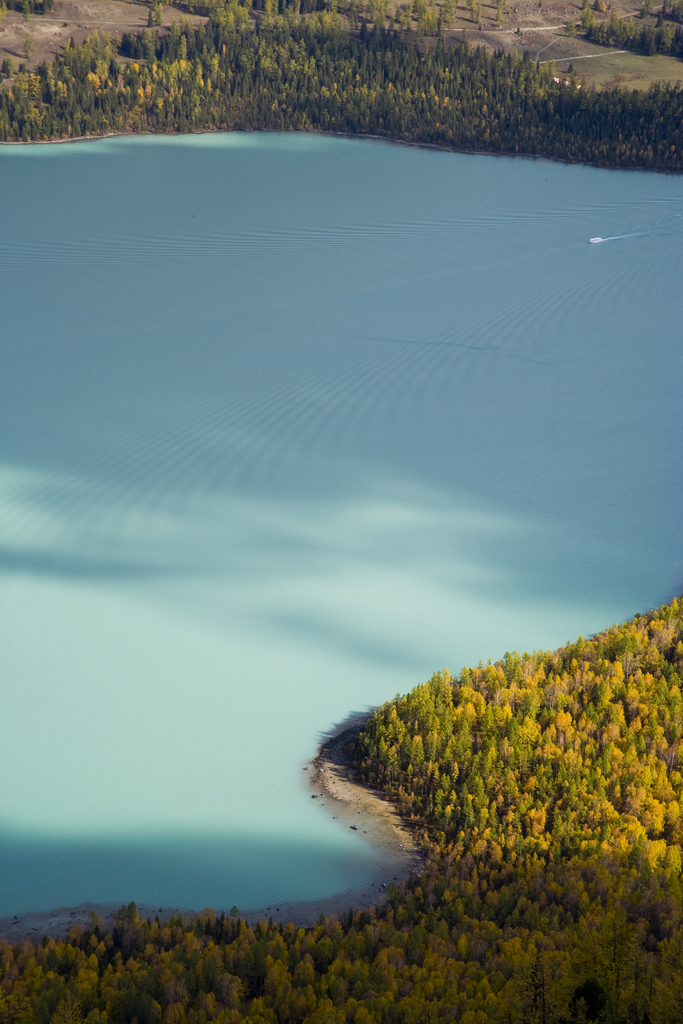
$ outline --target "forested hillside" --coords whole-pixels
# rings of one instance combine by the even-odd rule
[[[318,130],[376,135],[484,152],[534,154],[601,165],[679,170],[683,167],[683,93],[678,87],[656,86],[646,93],[632,91],[592,92],[574,82],[556,81],[551,64],[539,66],[515,55],[491,54],[466,43],[451,51],[439,40],[435,45],[417,44],[413,35],[363,27],[356,38],[343,29],[338,15],[329,11],[302,16],[296,7],[255,22],[237,0],[231,0],[201,28],[176,25],[166,34],[145,30],[138,36],[126,36],[119,55],[108,37],[96,35],[31,73],[21,69],[0,91],[0,141],[70,138],[125,131],[182,132],[212,129]]]
[[[496,863],[532,854],[551,862],[575,854],[608,853],[615,856],[639,849],[653,868],[658,865],[681,872],[683,777],[679,770],[679,752],[683,760],[683,704],[681,697],[683,654],[679,605],[673,605],[554,652],[520,656],[508,654],[499,662],[464,670],[456,681],[446,671],[378,711],[358,741],[357,752],[368,780],[384,785],[406,810],[435,826],[442,842],[455,842],[459,851],[485,854]]]
[[[683,25],[666,24],[654,25],[644,25],[633,19],[618,18],[613,14],[609,20],[599,22],[594,21],[587,26],[586,37],[592,41],[606,46],[629,49],[652,56],[658,53],[668,54],[681,58],[683,54]]]
[[[498,662],[463,670],[455,680],[446,671],[375,712],[354,745],[361,772],[399,803],[424,838],[428,859],[424,873],[401,886],[390,884],[384,905],[305,929],[262,923],[253,930],[243,921],[206,911],[195,920],[140,921],[134,904],[122,909],[109,932],[93,914],[90,929],[73,928],[67,941],[0,943],[0,1020],[9,1024],[239,1024],[242,1020],[257,1024],[430,1024],[434,1022],[549,1024],[594,1021],[619,1024],[678,1024],[683,1012],[683,943],[681,878],[683,717],[680,674],[683,667],[682,607],[677,602],[554,652],[506,656]]]

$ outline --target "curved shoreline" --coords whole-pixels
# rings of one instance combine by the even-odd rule
[[[321,915],[340,915],[352,909],[373,911],[384,903],[384,888],[392,880],[401,881],[422,868],[425,860],[419,841],[402,819],[396,805],[385,799],[382,793],[364,784],[349,761],[349,746],[370,715],[351,716],[319,744],[317,755],[303,768],[308,772],[308,783],[311,794],[337,820],[382,854],[376,875],[363,886],[314,900],[290,901],[239,910],[239,916],[253,926],[259,920],[272,918],[277,923],[291,923],[302,927],[313,926]],[[32,942],[40,941],[45,935],[65,939],[73,926],[88,927],[93,910],[102,919],[107,930],[113,927],[120,904],[100,904],[85,902],[79,905],[0,918],[0,938],[14,943],[28,937]],[[181,912],[186,919],[202,914],[201,909],[138,904],[139,916],[165,920]]]
[[[404,876],[422,865],[423,857],[419,841],[401,817],[398,807],[386,798],[382,792],[364,784],[350,760],[350,746],[369,716],[362,715],[346,721],[320,745],[318,753],[311,763],[313,768],[309,782],[314,797],[319,795],[336,818],[362,836],[367,835],[367,842],[396,862],[398,871]]]
[[[543,161],[570,166],[581,166],[604,170],[618,170],[680,176],[683,170],[666,168],[653,168],[636,165],[617,165],[558,157],[547,154],[484,150],[403,138],[396,136],[297,128],[279,129],[254,127],[250,128],[206,128],[186,132],[172,131],[122,131],[88,135],[84,136],[29,140],[0,140],[0,148],[15,146],[28,147],[32,146],[70,144],[116,138],[150,137],[175,138],[212,134],[256,133],[317,135],[358,140],[365,139],[414,148],[467,156],[485,156]]]

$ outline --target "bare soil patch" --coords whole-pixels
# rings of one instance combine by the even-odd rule
[[[456,44],[463,38],[487,48],[530,53],[533,59],[558,61],[558,72],[565,73],[572,59],[578,58],[574,68],[577,78],[585,77],[588,85],[600,89],[610,89],[619,85],[646,90],[653,82],[683,80],[683,62],[675,58],[659,55],[649,57],[631,53],[623,54],[592,44],[580,35],[569,36],[564,26],[570,22],[579,23],[582,4],[564,0],[547,3],[530,0],[508,0],[499,23],[495,3],[481,3],[481,17],[477,22],[465,2],[459,2],[451,28],[443,34],[446,44]],[[69,39],[81,44],[94,29],[110,33],[120,38],[127,31],[140,31],[147,26],[150,4],[140,0],[55,0],[54,9],[46,16],[36,15],[26,22],[18,12],[10,11],[0,26],[0,63],[9,56],[17,68],[21,62],[31,68],[63,51]],[[618,17],[639,17],[641,7],[625,0],[606,0],[606,10],[597,18],[609,18],[614,11]],[[162,12],[162,29],[187,16],[194,26],[206,20],[198,15],[190,15],[171,5],[165,5]],[[387,12],[388,19],[403,12],[405,17],[411,4],[393,0]],[[417,28],[417,19],[413,16],[409,18],[412,29]],[[654,16],[646,20],[654,23]]]
[[[584,76],[588,85],[600,89],[611,89],[619,85],[629,88],[647,89],[653,83],[663,81],[674,83],[683,79],[683,60],[662,55],[646,56],[633,53],[621,54],[614,50],[596,45],[583,37],[580,22],[582,3],[569,0],[556,0],[552,3],[509,0],[498,22],[496,3],[481,2],[481,19],[476,21],[464,2],[458,5],[453,25],[445,34],[446,43],[456,43],[465,37],[474,46],[481,45],[488,49],[522,53],[527,50],[533,59],[558,61],[558,74],[566,73],[570,62],[578,58],[573,68],[578,81]],[[619,18],[640,18],[641,5],[622,0],[605,0],[605,11],[596,13],[597,20],[609,19],[614,12]],[[656,0],[654,14],[644,20],[644,24],[654,24],[661,4]],[[577,35],[568,34],[566,27],[570,22],[578,26]],[[405,5],[396,2],[391,10],[396,11]]]
[[[95,30],[111,34],[120,39],[126,31],[139,31],[147,27],[150,5],[132,0],[55,0],[54,8],[47,16],[37,15],[26,21],[19,12],[10,11],[0,26],[0,65],[6,57],[11,58],[16,69],[21,62],[32,68],[44,61],[51,61],[58,54],[63,52],[70,38],[80,45]],[[186,17],[196,26],[207,19],[195,15],[190,16],[167,4],[162,10],[162,27],[170,27],[171,23]],[[29,38],[30,56],[26,56],[26,42]]]

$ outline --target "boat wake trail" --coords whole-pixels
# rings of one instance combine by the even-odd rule
[[[674,234],[674,227],[667,229],[667,225],[671,225],[678,220],[680,228],[683,214],[677,214],[665,219],[645,227],[641,229],[617,235],[607,236],[603,237],[599,236],[593,237],[588,240],[589,244],[594,244],[611,241],[635,238],[644,238]]]

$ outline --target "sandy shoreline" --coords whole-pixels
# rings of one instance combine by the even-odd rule
[[[253,926],[261,918],[303,926],[313,925],[321,915],[340,915],[352,909],[358,910],[381,906],[385,901],[384,888],[390,881],[406,879],[412,871],[419,871],[425,861],[419,843],[402,821],[395,805],[385,800],[382,794],[362,784],[349,761],[349,746],[368,716],[362,715],[349,719],[323,741],[315,758],[305,766],[312,798],[317,800],[336,819],[383,854],[376,877],[371,878],[363,888],[349,890],[316,900],[284,902],[240,910],[240,916]],[[86,902],[77,906],[64,907],[45,912],[32,912],[0,919],[0,938],[16,942],[28,936],[34,943],[45,936],[65,938],[73,926],[89,927],[93,910],[102,919],[107,930],[113,927],[120,904],[98,904]],[[163,921],[180,912],[186,917],[196,916],[203,908],[192,908],[138,904],[139,916]],[[230,908],[214,908],[218,916],[222,911],[227,915]]]
[[[350,828],[367,837],[367,841],[384,854],[387,864],[395,865],[402,878],[419,868],[423,861],[420,845],[413,833],[402,819],[396,805],[385,799],[383,793],[364,784],[349,761],[350,746],[368,716],[359,716],[354,720],[345,723],[322,743],[317,756],[313,761],[310,782],[312,796],[318,798],[334,816]]]

